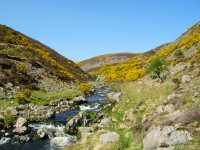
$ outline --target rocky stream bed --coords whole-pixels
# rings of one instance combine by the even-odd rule
[[[85,103],[79,105],[79,110],[78,107],[74,107],[73,109],[67,110],[61,113],[59,112],[53,116],[48,108],[47,113],[49,119],[44,119],[46,120],[34,123],[26,121],[23,122],[23,117],[20,122],[26,123],[27,131],[23,134],[17,134],[13,133],[17,128],[12,127],[7,129],[1,130],[0,135],[0,149],[3,150],[52,150],[58,150],[64,148],[64,147],[72,144],[77,141],[77,136],[75,136],[77,132],[80,132],[82,136],[84,135],[88,135],[92,134],[89,129],[93,130],[92,125],[95,124],[99,125],[103,119],[102,110],[105,108],[110,106],[112,104],[107,104],[105,101],[106,97],[110,97],[109,96],[110,91],[103,87],[99,88],[94,88],[96,92],[94,95],[87,97]],[[84,112],[88,110],[95,112],[95,117],[91,118],[92,117]],[[76,128],[76,124],[80,126],[79,128]],[[17,126],[19,120],[20,120],[19,117],[16,126]],[[108,122],[105,119],[104,122]],[[70,135],[66,133],[72,134]]]

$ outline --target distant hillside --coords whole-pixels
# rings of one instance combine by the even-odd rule
[[[162,45],[154,49],[147,52],[136,55],[132,58],[124,62],[120,63],[116,65],[115,63],[107,64],[106,64],[97,70],[92,74],[99,75],[105,75],[105,81],[113,81],[113,82],[121,80],[124,81],[131,80],[133,81],[141,78],[146,75],[146,69],[145,69],[152,60],[156,58],[160,58],[165,59],[167,60],[169,64],[175,65],[181,62],[184,62],[195,61],[195,60],[194,56],[198,55],[199,51],[200,43],[200,22],[199,22],[190,28],[178,38],[174,41],[173,42]],[[78,64],[82,67],[83,65]],[[181,54],[180,56],[178,55]]]
[[[117,64],[121,62],[124,62],[133,57],[137,55],[136,53],[116,53],[112,54],[109,54],[97,56],[80,62],[78,64],[83,70],[87,72],[91,72],[97,70],[103,66],[111,63],[116,65]]]
[[[43,81],[48,78],[48,80],[45,82],[50,84],[49,87],[53,87],[50,83],[50,79],[59,81],[63,81],[67,83],[72,82],[83,82],[93,79],[89,75],[82,70],[79,66],[72,61],[59,54],[54,50],[43,44],[27,36],[4,25],[0,25],[0,58],[1,56],[0,65],[0,76],[1,80],[0,85],[4,87],[8,82],[14,85],[12,86],[25,85],[30,87],[28,88],[32,88],[41,82],[40,80],[42,77]],[[32,84],[32,86],[29,85]]]

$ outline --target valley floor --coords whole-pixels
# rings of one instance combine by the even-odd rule
[[[144,149],[147,150],[155,149],[160,150],[164,149],[169,150],[173,149],[178,150],[196,150],[200,149],[200,112],[199,89],[200,85],[199,70],[197,66],[197,69],[190,70],[189,68],[182,72],[178,72],[174,75],[169,76],[163,83],[146,77],[141,81],[122,83],[112,83],[109,85],[111,89],[117,92],[122,92],[121,100],[112,109],[112,111],[105,111],[103,115],[113,121],[108,127],[98,128],[91,136],[83,137],[73,145],[65,148],[66,150],[70,149],[83,150],[87,149],[88,150],[140,150]],[[117,132],[120,136],[119,140],[115,142],[103,142],[100,140],[102,135],[112,132]],[[189,76],[188,81],[184,81],[184,76]],[[168,130],[171,130],[169,136],[162,132],[169,132]],[[180,81],[178,84],[173,82],[176,79]],[[159,144],[160,139],[163,143]],[[161,130],[157,131],[158,127]],[[174,137],[170,135],[176,135]]]

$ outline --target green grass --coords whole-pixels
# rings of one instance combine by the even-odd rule
[[[81,91],[77,87],[73,86],[75,87],[67,88],[65,90],[61,91],[45,92],[41,91],[33,91],[32,93],[32,97],[34,97],[30,100],[31,102],[32,103],[33,103],[37,105],[43,105],[48,103],[53,100],[60,99],[71,99],[77,96],[80,96],[81,95]]]
[[[46,104],[50,103],[50,101],[58,99],[71,99],[77,96],[79,96],[81,95],[81,91],[79,90],[77,86],[72,86],[70,87],[66,87],[65,90],[61,91],[44,92],[42,91],[32,91],[31,97],[26,99],[29,101],[29,102],[39,106],[42,106]],[[14,107],[19,106],[18,101],[17,99],[7,99],[3,100],[0,100],[0,106],[7,107]],[[13,103],[10,102],[13,101]]]

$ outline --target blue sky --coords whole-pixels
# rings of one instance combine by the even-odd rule
[[[200,21],[200,0],[119,0],[1,0],[0,17],[0,24],[4,24],[33,38],[47,45],[71,60],[78,61],[90,58],[99,55],[111,53],[126,52],[145,52],[162,44],[173,41],[190,27],[199,21]]]

